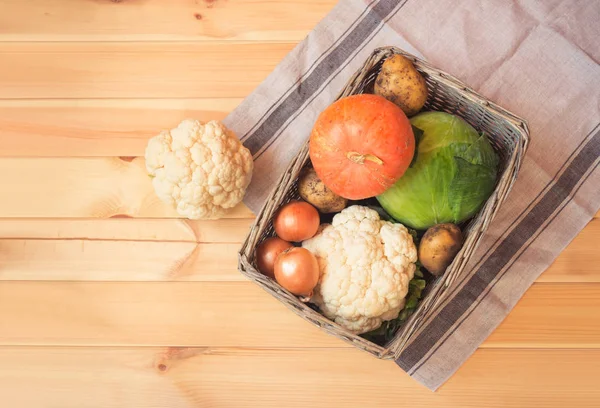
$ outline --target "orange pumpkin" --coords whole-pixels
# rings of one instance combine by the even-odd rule
[[[355,200],[373,197],[382,193],[392,186],[404,173],[412,161],[415,149],[415,140],[411,125],[407,117],[401,109],[393,103],[380,96],[367,94],[346,97],[337,101],[324,110],[317,119],[310,137],[309,152],[314,169],[321,180],[336,194],[345,198]]]

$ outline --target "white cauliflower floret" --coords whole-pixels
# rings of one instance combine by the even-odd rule
[[[332,224],[323,224],[315,237],[303,242],[302,246],[308,249],[317,257],[321,275],[314,293],[313,301],[327,317],[356,334],[361,334],[376,329],[385,321],[395,319],[404,306],[409,284],[415,273],[417,257],[417,251],[411,235],[403,225],[381,220],[377,212],[367,207],[359,206],[351,206],[334,216]]]
[[[211,121],[205,124],[195,120],[184,120],[176,128],[162,132],[148,142],[145,154],[147,172],[154,177],[152,182],[156,193],[161,200],[175,207],[179,214],[192,219],[206,218],[211,219],[222,217],[228,209],[237,205],[243,198],[252,176],[253,160],[250,151],[244,147],[234,133],[218,121]]]

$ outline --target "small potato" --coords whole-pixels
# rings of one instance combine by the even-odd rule
[[[310,168],[305,168],[302,172],[299,179],[298,186],[299,194],[304,200],[313,205],[323,213],[334,213],[343,210],[347,204],[347,200],[333,193],[320,179],[312,167]]]
[[[414,115],[420,111],[424,105],[427,98],[427,88],[425,80],[408,59],[401,55],[393,55],[385,60],[375,82],[374,89],[374,93],[384,97],[399,106],[408,117]]]
[[[463,237],[460,229],[455,224],[449,223],[436,225],[428,229],[423,236],[420,243],[418,253],[418,257],[422,265],[431,273],[436,276],[441,275],[451,263],[463,244]]]

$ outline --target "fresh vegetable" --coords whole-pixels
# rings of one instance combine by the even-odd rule
[[[258,247],[256,251],[256,263],[258,268],[261,273],[274,279],[274,265],[277,258],[283,251],[292,247],[292,244],[277,237],[271,237],[262,242]]]
[[[301,197],[314,206],[323,213],[333,213],[338,212],[345,208],[347,204],[347,200],[339,196],[329,189],[318,176],[313,168],[304,168],[300,176],[298,183],[298,190]]]
[[[274,271],[276,281],[283,287],[295,295],[307,297],[311,297],[319,279],[319,266],[317,260],[313,254],[305,248],[297,247],[292,247],[282,252],[276,259]]]
[[[408,117],[414,115],[420,111],[424,105],[427,98],[427,86],[424,78],[416,69],[410,60],[401,55],[393,55],[385,60],[375,82],[374,89],[375,94],[382,96],[399,106]]]
[[[384,98],[376,95],[361,94],[343,98],[332,104],[320,114],[315,124],[310,137],[310,157],[315,170],[321,180],[336,194],[344,198],[356,200],[372,197],[383,192],[402,176],[412,160],[415,147],[414,136],[409,121],[401,109]]]
[[[314,236],[319,228],[320,219],[318,211],[311,205],[302,201],[294,201],[285,205],[279,209],[274,218],[273,224],[276,234],[284,240],[294,242],[299,242]]]
[[[397,220],[415,229],[423,230],[437,224],[451,222],[457,224],[474,215],[493,191],[497,174],[498,158],[492,147],[484,135],[479,135],[475,129],[461,118],[442,112],[425,112],[412,118],[411,123],[424,132],[419,142],[414,163],[393,186],[377,198],[384,209]]]
[[[331,225],[324,223],[315,237],[303,242],[302,246],[314,253],[319,262],[321,277],[315,291],[313,301],[325,316],[351,331],[360,334],[376,329],[385,321],[395,319],[404,306],[409,287],[409,282],[413,277],[418,254],[412,238],[405,226],[381,220],[377,212],[367,207],[354,205],[335,215]]]
[[[460,228],[454,224],[448,223],[433,226],[427,230],[420,241],[418,254],[419,260],[424,267],[433,275],[438,276],[442,274],[450,264],[462,246],[463,242],[463,237]]]
[[[236,206],[242,199],[251,180],[253,165],[252,155],[248,149],[243,146],[233,132],[217,121],[212,121],[204,124],[196,120],[184,120],[176,128],[162,132],[157,136],[149,140],[145,153],[147,171],[153,177],[152,182],[156,193],[161,200],[175,207],[178,213],[191,219],[208,218],[221,218],[231,208]]]

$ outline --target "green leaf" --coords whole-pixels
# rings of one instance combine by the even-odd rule
[[[410,296],[405,305],[404,309],[415,309],[418,303],[419,299],[419,297],[417,296]]]
[[[418,246],[420,240],[419,239],[417,231],[411,228],[407,228],[408,231],[411,236],[412,236],[414,244]]]
[[[436,224],[447,222],[460,223],[473,216],[493,191],[497,172],[498,158],[487,138],[460,117],[442,112],[425,112],[411,118],[411,124],[422,131],[416,153],[411,165],[393,186],[377,197],[383,209],[395,219],[405,225],[418,230],[424,230]]]
[[[448,200],[452,214],[452,221],[456,223],[460,222],[462,218],[466,217],[468,218],[475,214],[492,192],[495,185],[496,171],[494,168],[472,163],[460,157],[454,157],[456,168],[456,174],[451,183],[448,195]]]
[[[426,281],[423,279],[415,279],[413,278],[409,283],[409,288],[410,288],[414,287],[419,289],[422,290],[426,287]]]
[[[418,230],[426,230],[429,226],[444,222],[443,219],[450,211],[447,200],[448,190],[454,174],[447,169],[452,169],[454,149],[446,148],[427,154],[420,154],[416,164],[411,168],[407,169],[403,176],[389,189],[376,198],[387,213],[406,226]]]
[[[499,159],[486,137],[482,134],[465,152],[461,157],[472,164],[476,164],[495,169],[498,165]]]
[[[421,139],[424,133],[425,132],[421,129],[411,124],[415,140],[415,150],[414,155],[411,162],[408,168],[413,167],[413,166],[416,162],[418,153],[418,146]]]

